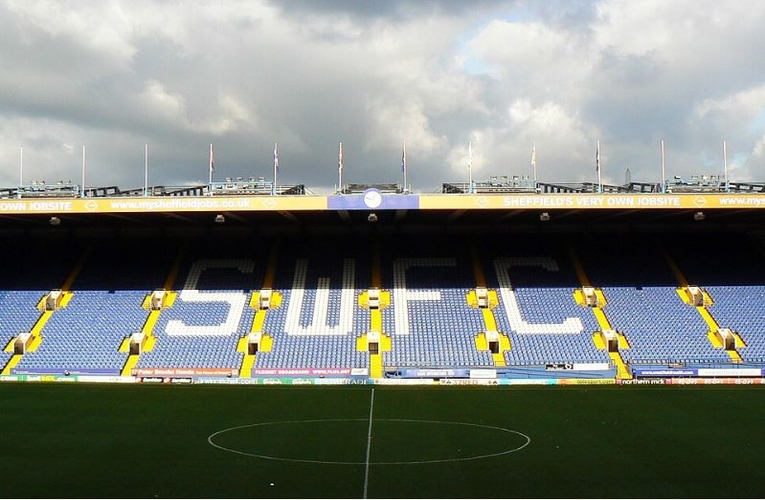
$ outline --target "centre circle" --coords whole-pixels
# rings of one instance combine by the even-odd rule
[[[519,451],[530,444],[531,438],[521,432],[501,427],[473,423],[407,419],[375,419],[372,423],[372,435],[368,434],[369,419],[315,419],[306,420],[265,422],[232,427],[215,432],[208,437],[208,443],[216,448],[236,454],[277,461],[328,464],[361,465],[399,465],[469,461],[505,455]],[[371,447],[371,459],[365,459],[367,447]]]

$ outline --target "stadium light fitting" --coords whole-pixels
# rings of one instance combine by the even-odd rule
[[[374,223],[378,221],[378,216],[373,212],[371,212],[368,216],[367,220],[371,223]]]
[[[550,220],[550,216],[548,212],[542,212],[539,216],[539,220],[545,222]]]
[[[704,212],[700,211],[699,211],[695,213],[694,214],[693,219],[696,221],[701,221],[705,219],[705,215]]]
[[[221,224],[225,222],[225,218],[222,214],[218,214],[217,216],[216,214],[214,221],[217,223]]]
[[[56,226],[60,225],[61,221],[62,220],[58,217],[54,216],[49,219],[50,226],[51,225]]]

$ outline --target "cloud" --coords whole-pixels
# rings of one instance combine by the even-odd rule
[[[282,181],[330,191],[336,181],[337,142],[344,141],[348,181],[395,182],[400,178],[401,142],[406,141],[413,189],[433,192],[444,182],[466,178],[466,147],[472,139],[474,175],[527,175],[531,142],[536,143],[540,179],[556,182],[594,180],[594,143],[601,140],[606,181],[621,182],[628,166],[634,180],[656,181],[659,141],[665,139],[670,173],[685,175],[718,168],[721,140],[728,140],[731,170],[738,176],[756,176],[763,155],[765,70],[758,57],[765,48],[765,4],[737,2],[629,0],[517,2],[345,1],[280,2],[232,0],[217,2],[120,1],[66,2],[5,0],[0,3],[0,158],[0,181],[13,185],[17,180],[18,148],[23,144],[30,171],[53,178],[84,143],[92,157],[91,181],[134,187],[140,181],[144,143],[152,145],[152,183],[189,183],[205,177],[206,149],[214,141],[216,149],[216,176],[269,176],[273,142],[279,142]]]

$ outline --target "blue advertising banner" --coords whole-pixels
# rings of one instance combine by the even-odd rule
[[[643,377],[648,378],[654,377],[655,378],[678,377],[698,377],[698,369],[673,369],[669,368],[663,369],[653,369],[634,369],[633,372],[635,377],[639,378]]]
[[[369,189],[362,194],[352,195],[330,195],[327,200],[327,205],[330,210],[384,210],[415,209],[419,208],[419,195],[385,194],[376,189]]]

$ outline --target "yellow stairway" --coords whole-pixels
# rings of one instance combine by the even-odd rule
[[[30,330],[31,340],[27,348],[27,352],[32,352],[37,350],[43,341],[42,330],[45,325],[55,311],[45,310],[46,294],[37,302],[36,307],[41,313],[35,323]],[[69,290],[81,271],[90,255],[92,249],[87,249],[80,258],[66,278],[61,288],[61,301],[59,305],[59,309],[67,306],[74,293]],[[11,370],[21,361],[23,354],[14,354],[8,362],[3,368],[0,374],[5,375],[10,375]],[[13,352],[13,346],[16,339],[15,337],[5,346],[5,352]]]
[[[696,305],[693,303],[689,289],[689,283],[678,265],[665,249],[662,249],[665,260],[675,276],[677,281],[681,285],[676,290],[677,294],[684,303],[695,308],[706,324],[709,330],[706,333],[706,337],[714,348],[722,349],[724,347],[715,334],[720,328],[718,323],[707,308],[715,302],[706,290],[702,290],[702,305]],[[734,337],[735,341],[733,349],[725,349],[733,363],[739,363],[743,360],[735,348],[746,347],[746,344],[738,333],[734,333]]]
[[[183,261],[187,249],[185,245],[179,251],[164,281],[163,288],[165,291],[165,296],[160,310],[151,310],[151,301],[152,293],[148,293],[144,298],[141,306],[148,311],[147,317],[140,331],[144,334],[141,350],[149,352],[153,350],[157,340],[153,333],[154,327],[163,309],[172,307],[177,297],[177,292],[172,291]],[[130,354],[121,371],[121,376],[131,376],[140,358],[140,354]],[[129,338],[124,338],[119,347],[119,352],[129,352]]]
[[[382,289],[381,257],[379,240],[375,238],[372,245],[371,289],[379,290],[379,308],[369,310],[369,291],[365,290],[358,296],[357,305],[370,311],[370,322],[368,332],[362,334],[356,338],[356,351],[369,353],[369,377],[375,379],[383,378],[383,370],[382,353],[392,350],[392,339],[383,330],[383,323],[382,318],[383,310],[390,306],[391,302],[390,292]],[[378,353],[369,352],[368,335],[369,331],[379,333],[378,346]]]
[[[268,309],[260,309],[260,291],[254,291],[250,297],[249,307],[256,310],[249,333],[257,333],[261,333],[260,340],[258,346],[259,352],[271,352],[274,340],[272,336],[263,333],[263,327]],[[251,378],[257,354],[250,354],[248,348],[249,334],[247,336],[241,337],[237,345],[237,351],[243,354],[242,362],[239,369],[239,378]],[[278,252],[280,243],[277,240],[271,248],[265,276],[262,285],[262,289],[272,290],[274,281],[278,256]],[[280,307],[282,302],[282,294],[276,291],[272,291],[270,299],[270,308]]]
[[[492,359],[495,367],[502,367],[506,366],[504,352],[511,350],[512,346],[509,338],[504,332],[499,332],[496,320],[493,311],[499,304],[499,297],[496,290],[487,290],[487,307],[480,308],[482,315],[484,331],[478,333],[475,337],[475,346],[477,350],[482,351],[489,350],[489,343],[486,337],[486,332],[498,332],[499,348],[498,352],[492,354]],[[477,248],[474,242],[471,242],[470,247],[471,257],[474,274],[476,289],[472,289],[468,291],[465,298],[468,306],[475,308],[479,308],[479,303],[477,291],[478,288],[486,288],[486,281],[483,268]]]
[[[572,246],[570,246],[569,251],[571,259],[573,265],[577,276],[583,288],[573,291],[573,297],[576,303],[591,310],[599,326],[600,331],[594,332],[592,336],[593,343],[597,349],[602,350],[607,349],[606,341],[602,332],[613,329],[611,324],[603,308],[607,303],[607,298],[600,288],[594,288],[597,306],[589,307],[586,302],[585,297],[584,287],[592,287],[588,277]],[[631,372],[624,362],[620,352],[608,352],[609,357],[616,368],[616,378],[624,380],[633,378]],[[617,331],[618,341],[618,349],[629,349],[630,345],[623,333]]]

